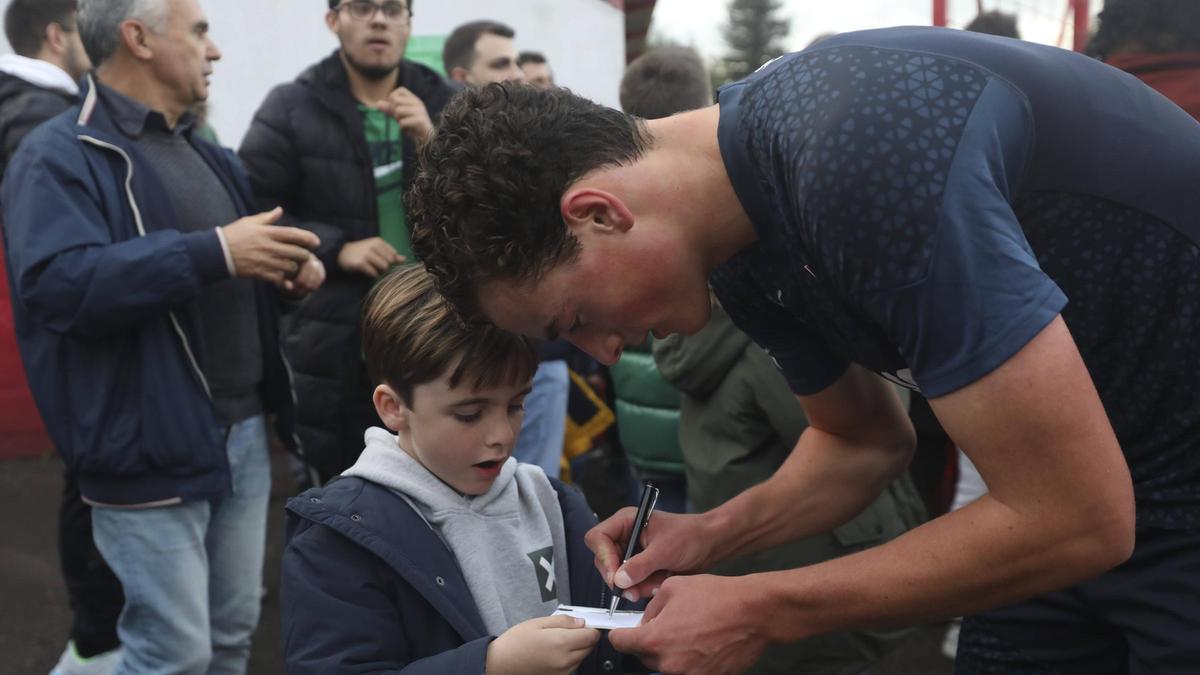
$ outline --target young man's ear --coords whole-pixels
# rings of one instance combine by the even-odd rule
[[[391,386],[382,383],[374,389],[373,396],[373,402],[378,415],[387,428],[395,432],[406,431],[408,427],[408,420],[409,408]]]
[[[59,57],[67,51],[67,43],[66,34],[61,25],[55,22],[51,22],[46,25],[43,45],[43,49],[47,50],[52,54]]]
[[[610,192],[588,187],[580,187],[566,191],[560,202],[560,207],[564,221],[570,230],[578,234],[579,228],[588,228],[599,233],[618,233],[627,231],[634,225],[634,218],[632,213],[620,198]]]
[[[448,74],[449,79],[458,82],[467,83],[469,75],[469,72],[461,66],[456,66],[452,68]]]

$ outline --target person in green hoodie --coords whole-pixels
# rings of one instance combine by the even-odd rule
[[[769,356],[740,331],[719,305],[714,305],[710,322],[696,335],[675,334],[654,343],[654,358],[662,375],[682,392],[679,422],[679,437],[686,473],[688,498],[696,511],[712,510],[747,489],[768,479],[787,457],[807,424],[803,410]],[[797,568],[839,557],[888,541],[926,520],[923,503],[905,472],[857,517],[830,532],[720,563],[712,573],[730,576]],[[770,646],[749,673],[819,673],[824,674],[861,673],[911,633],[910,629],[834,633],[790,644]]]

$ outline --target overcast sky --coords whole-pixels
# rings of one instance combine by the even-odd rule
[[[783,0],[785,17],[791,19],[792,29],[786,46],[790,50],[802,49],[814,37],[822,33],[899,25],[929,25],[932,20],[932,0]],[[652,33],[694,46],[709,58],[720,55],[726,49],[719,30],[727,20],[727,0],[658,0],[653,16]],[[1056,41],[1067,0],[983,0],[984,9],[1018,10],[1019,28],[1026,39],[1052,44]],[[976,0],[949,0],[949,24],[960,28],[976,14]],[[1102,5],[1102,0],[1092,0],[1091,13],[1093,17]],[[1066,40],[1070,41],[1070,28]]]

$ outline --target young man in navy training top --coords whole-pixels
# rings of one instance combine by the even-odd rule
[[[646,334],[695,333],[709,318],[708,283],[737,325],[770,352],[802,402],[810,424],[775,477],[704,515],[659,514],[646,536],[646,550],[622,566],[618,556],[633,516],[623,511],[588,534],[600,570],[636,598],[658,588],[640,628],[612,632],[612,643],[667,672],[738,672],[765,646],[827,632],[968,615],[958,656],[959,672],[1194,673],[1200,651],[1200,388],[1195,369],[1200,348],[1200,124],[1131,76],[1064,50],[958,31],[900,28],[844,34],[770,63],[745,80],[722,89],[717,106],[660,120],[639,121],[561,92],[498,85],[465,94],[445,110],[411,194],[415,249],[453,302],[505,329],[529,335],[565,337],[609,364]],[[914,433],[887,380],[922,390],[951,437],[977,465],[991,492],[970,506],[921,526],[878,548],[800,569],[734,578],[668,573],[707,571],[716,561],[831,529],[863,508],[910,460]]]
[[[373,404],[388,429],[366,429],[365,448],[355,464],[329,485],[307,491],[289,502],[282,582],[285,651],[288,673],[362,672],[532,674],[600,673],[613,671],[621,662],[599,633],[568,616],[549,616],[561,602],[604,607],[609,595],[582,537],[597,521],[580,492],[511,457],[538,358],[528,340],[486,325],[464,327],[422,266],[394,269],[369,293],[364,304],[364,355],[375,387]]]

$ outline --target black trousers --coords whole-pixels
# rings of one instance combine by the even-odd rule
[[[60,561],[69,601],[74,617],[70,635],[79,654],[86,658],[117,648],[120,644],[117,634],[117,621],[124,603],[123,591],[119,581],[96,549],[92,533],[91,508],[81,498],[75,476],[69,470],[64,472],[64,483],[58,530]]]
[[[1176,531],[1140,528],[1133,557],[1120,566],[1092,580],[1067,589],[963,619],[955,672],[962,674],[1168,675],[1200,673],[1200,531]]]

